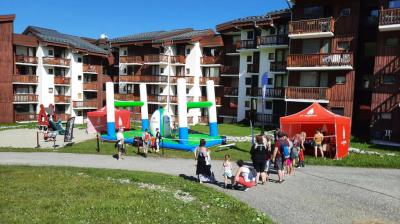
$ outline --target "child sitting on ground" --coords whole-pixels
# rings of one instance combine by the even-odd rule
[[[230,155],[226,154],[224,158],[225,158],[224,161],[223,165],[224,171],[224,175],[223,173],[224,179],[224,188],[227,188],[228,182],[230,181],[232,185],[233,183],[233,179],[232,168]]]

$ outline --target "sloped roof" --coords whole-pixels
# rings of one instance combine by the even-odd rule
[[[169,36],[177,35],[193,31],[193,29],[189,28],[186,28],[182,29],[178,29],[167,31],[158,31],[139,33],[121,37],[114,38],[109,41],[112,43],[120,43],[129,42],[148,41],[153,41],[161,38],[165,38]]]
[[[203,30],[195,30],[183,33],[168,37],[159,39],[154,41],[156,43],[160,43],[166,41],[176,41],[185,40],[189,40],[195,37],[210,35],[215,34],[213,30],[209,29],[205,29]]]
[[[92,44],[77,36],[70,35],[61,33],[55,30],[51,29],[33,26],[28,26],[24,32],[24,34],[26,34],[30,32],[41,40],[43,41],[70,46],[75,48],[85,50],[89,52],[108,55],[107,51],[93,44]]]

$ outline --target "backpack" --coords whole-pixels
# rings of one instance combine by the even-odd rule
[[[280,141],[280,146],[281,156],[282,154],[283,158],[287,159],[290,158],[290,152],[289,147],[287,143],[288,142]]]

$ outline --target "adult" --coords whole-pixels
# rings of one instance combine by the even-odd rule
[[[119,128],[119,129],[116,135],[117,141],[118,156],[118,160],[121,159],[125,159],[122,156],[123,153],[127,153],[125,151],[124,141],[123,128]]]
[[[243,190],[246,191],[250,188],[256,185],[256,181],[251,172],[249,168],[250,167],[245,166],[243,160],[239,160],[238,159],[237,164],[239,168],[236,173],[235,176],[235,183],[241,185],[246,188]]]
[[[266,181],[267,177],[267,175],[265,171],[266,165],[266,160],[268,151],[266,146],[264,143],[264,139],[262,135],[257,135],[256,138],[256,143],[252,145],[250,152],[253,165],[253,166],[257,173],[256,178],[256,185],[258,182],[261,175],[262,184],[264,185]]]
[[[272,140],[270,136],[268,136],[264,135],[264,144],[267,148],[267,154],[265,160],[266,158],[266,166],[265,171],[267,175],[267,180],[268,178],[268,174],[270,166],[271,158],[271,148]]]
[[[211,170],[211,162],[210,151],[205,147],[206,143],[205,139],[201,139],[199,145],[196,149],[194,153],[195,153],[195,160],[197,161],[196,170],[196,174],[198,177],[200,183],[207,182],[214,182],[214,178],[212,173]]]
[[[304,131],[300,133],[300,142],[301,140],[300,144],[299,159],[298,168],[303,167],[305,167],[304,162],[304,158],[305,148],[304,144],[306,140],[306,134]]]
[[[275,142],[279,140],[278,135],[278,133],[282,132],[281,131],[279,127],[275,129],[274,134],[274,140]]]
[[[313,139],[314,141],[314,150],[315,158],[319,157],[318,156],[318,148],[320,152],[321,153],[321,157],[324,158],[324,154],[322,146],[322,144],[324,137],[320,130],[318,129],[317,129]]]
[[[278,178],[279,178],[278,182],[281,183],[284,181],[284,153],[285,147],[289,148],[289,143],[286,139],[285,137],[285,133],[281,132],[279,132],[277,136],[279,138],[278,139],[275,143],[274,149],[272,157],[272,160],[275,164],[275,166],[278,172]]]

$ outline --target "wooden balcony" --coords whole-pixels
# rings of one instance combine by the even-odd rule
[[[382,31],[399,31],[400,29],[400,8],[395,8],[393,9],[384,9],[380,11],[379,20],[379,30]]]
[[[224,96],[238,96],[238,88],[236,87],[224,87]]]
[[[284,73],[286,72],[287,62],[270,62],[270,70],[271,72],[280,73]]]
[[[166,55],[155,54],[153,55],[145,55],[144,58],[144,62],[147,63],[168,63],[168,56]]]
[[[329,53],[327,54],[292,54],[288,56],[287,70],[299,70],[297,71],[311,70],[315,71],[320,70],[353,70],[353,53]]]
[[[38,102],[38,96],[34,94],[14,94],[13,101],[15,103],[23,103],[34,102],[34,103]]]
[[[201,64],[205,65],[216,64],[221,64],[222,62],[222,58],[219,56],[204,56],[202,57],[201,58]]]
[[[242,49],[256,49],[257,47],[257,41],[255,40],[241,40],[239,43],[239,48]]]
[[[194,82],[195,77],[193,76],[170,76],[170,83],[175,84],[176,84],[178,79],[183,78],[186,80],[186,84],[193,84]]]
[[[170,56],[171,62],[171,63],[176,64],[185,64],[186,62],[186,57],[183,55],[179,55],[177,56]]]
[[[66,122],[70,117],[71,119],[71,115],[69,114],[61,113],[63,114],[57,114],[58,118],[62,120],[60,121]]]
[[[324,101],[329,102],[330,97],[329,96],[329,89],[325,87],[286,87],[285,90],[285,96],[287,101],[294,101],[309,102],[313,102],[316,100]]]
[[[18,63],[29,64],[37,64],[37,57],[33,56],[17,55],[15,57],[15,61],[18,65]]]
[[[14,75],[12,76],[13,80],[13,83],[24,84],[37,84],[38,82],[38,77],[35,75]]]
[[[218,77],[199,77],[199,83],[202,85],[206,85],[207,81],[212,80],[214,81],[214,85],[219,85],[220,83],[220,78]]]
[[[122,93],[118,94],[114,94],[114,96],[115,100],[126,101],[139,101],[140,99],[140,97],[139,96],[135,96],[135,95],[131,93],[129,94],[125,94]]]
[[[258,38],[258,45],[266,47],[270,46],[274,47],[281,46],[287,47],[289,43],[289,39],[287,35],[273,35],[269,36],[262,36]]]
[[[54,100],[55,104],[60,103],[65,103],[67,104],[71,102],[71,98],[70,96],[62,95],[54,95]]]
[[[247,67],[247,73],[259,73],[259,64],[248,64]]]
[[[93,108],[97,108],[98,106],[97,100],[87,100],[83,101],[75,101],[73,102],[73,106],[74,108],[83,109],[87,108],[91,109]]]
[[[335,21],[333,17],[328,17],[330,18],[324,18],[304,20],[294,21],[289,22],[289,38],[296,39],[320,38],[329,37],[333,37],[334,35],[334,29]]]
[[[141,56],[120,56],[120,61],[118,62],[123,63],[139,64],[143,63],[143,57]]]
[[[96,90],[97,92],[98,88],[98,83],[96,82],[84,82],[83,85],[83,91],[88,90]]]
[[[281,99],[285,98],[285,90],[286,89],[277,87],[278,88],[266,88],[265,94],[265,98],[267,99],[270,98],[274,98]],[[255,95],[259,97],[263,97],[263,88],[257,88],[255,89],[256,93],[252,95]]]
[[[70,65],[70,59],[63,58],[49,57],[43,57],[43,64],[48,65],[53,65],[58,66],[69,67]]]
[[[239,67],[237,66],[222,66],[220,70],[220,73],[223,74],[231,74],[238,75],[239,73]]]
[[[224,46],[225,52],[227,54],[233,54],[238,53],[237,51],[240,47],[240,42],[235,43],[237,44],[229,44]]]
[[[264,123],[264,124],[268,125],[279,126],[279,120],[280,116],[273,114],[267,114],[257,113],[256,116],[256,122]]]
[[[98,73],[96,69],[96,66],[87,64],[83,64],[83,73],[96,73],[96,74]]]
[[[168,96],[166,95],[148,95],[148,102],[155,103],[159,103],[163,104],[167,103],[167,100]],[[178,101],[178,100],[177,96],[170,96],[170,103],[177,103]]]
[[[71,78],[62,76],[54,76],[54,84],[57,85],[70,85]]]
[[[37,121],[37,114],[35,113],[14,113],[14,120],[17,122],[24,122],[33,121]]]

